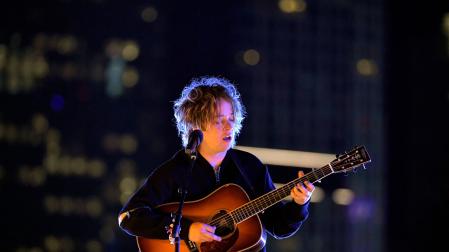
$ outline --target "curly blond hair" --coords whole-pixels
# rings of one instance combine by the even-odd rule
[[[235,86],[227,79],[220,77],[214,77],[204,76],[206,77],[195,78],[184,88],[179,98],[174,103],[173,109],[179,136],[181,137],[183,146],[186,146],[190,132],[194,129],[205,129],[208,124],[215,118],[217,113],[219,99],[223,99],[231,103],[233,108],[234,120],[235,120],[233,129],[235,137],[237,137],[242,127],[242,123],[246,114],[245,108],[241,102],[240,95]],[[232,145],[236,144],[234,141]]]

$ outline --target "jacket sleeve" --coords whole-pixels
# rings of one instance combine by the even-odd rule
[[[294,201],[286,202],[282,201],[269,208],[259,215],[264,226],[267,232],[277,239],[287,238],[295,234],[300,228],[303,222],[307,219],[308,215],[308,208],[309,202],[303,205],[297,205]],[[266,166],[264,166],[265,174],[263,189],[264,193],[266,193],[275,189],[270,175]]]
[[[177,197],[177,192],[178,186],[164,169],[168,167],[162,167],[147,178],[145,182],[130,198],[121,210],[119,214],[119,224],[120,228],[130,235],[156,239],[169,239],[166,228],[171,224],[173,218],[170,213],[165,213],[157,209],[158,206],[164,203],[174,202]],[[181,218],[181,225],[180,236],[183,240],[188,238],[188,232],[191,222],[185,218]]]

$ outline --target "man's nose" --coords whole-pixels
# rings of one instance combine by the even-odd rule
[[[224,129],[229,130],[227,129],[232,129],[234,124],[235,123],[230,120],[225,120],[224,127]]]

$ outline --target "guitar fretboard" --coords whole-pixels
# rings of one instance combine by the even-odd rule
[[[235,224],[240,223],[257,214],[261,212],[284,199],[286,197],[290,195],[291,190],[296,184],[301,183],[305,181],[309,181],[313,183],[320,180],[325,177],[333,173],[332,167],[329,164],[321,168],[316,169],[308,173],[302,177],[289,182],[282,186],[247,203],[243,205],[229,213],[233,220]]]

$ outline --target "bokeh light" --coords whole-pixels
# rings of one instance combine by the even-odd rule
[[[123,47],[121,54],[122,58],[126,60],[127,61],[133,61],[137,59],[139,55],[140,51],[139,47],[136,41],[125,41]]]
[[[133,87],[138,83],[139,79],[139,74],[136,68],[132,67],[126,67],[124,71],[122,77],[122,79],[124,87],[128,88],[132,88]]]
[[[155,22],[158,16],[158,12],[156,8],[149,6],[151,7],[147,7],[142,11],[141,16],[143,20],[144,21],[148,23]]]
[[[335,190],[334,191],[332,194],[332,198],[335,203],[339,205],[350,205],[352,202],[355,196],[351,189],[340,188]]]
[[[373,60],[365,59],[359,59],[361,60],[357,61],[357,66],[356,64],[357,71],[360,75],[367,76],[372,76],[378,73],[378,69],[377,66]]]
[[[258,64],[260,60],[260,55],[258,51],[254,49],[248,49],[250,50],[246,50],[243,54],[243,61],[248,65],[254,66]]]
[[[47,119],[43,114],[39,113],[37,114],[35,114],[32,119],[32,124],[34,131],[38,134],[43,134],[48,130],[49,124]]]
[[[282,12],[289,13],[293,13],[304,12],[306,9],[307,5],[305,1],[303,0],[279,0],[278,2],[278,6]]]

